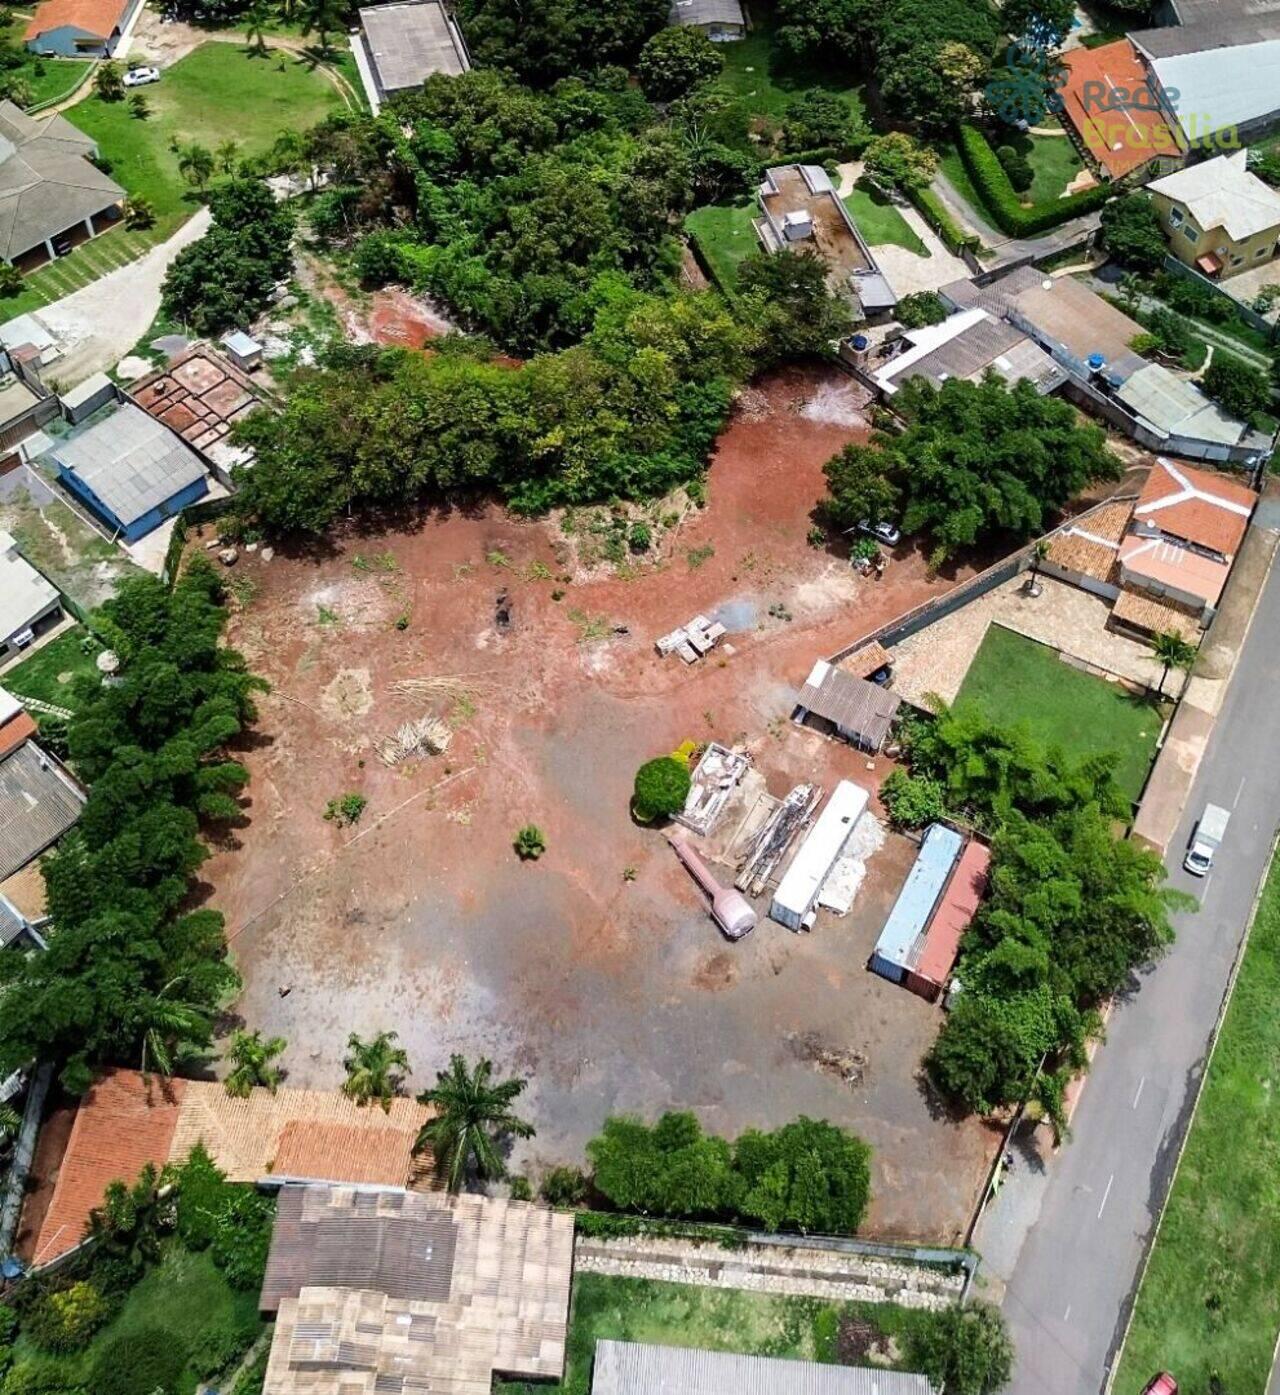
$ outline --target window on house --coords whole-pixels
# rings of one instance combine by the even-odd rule
[[[1183,226],[1182,230],[1183,234],[1188,241],[1194,244],[1198,241],[1200,234],[1193,224],[1188,223]]]
[[[1233,266],[1237,266],[1241,264],[1244,259],[1241,255],[1236,254],[1232,254],[1230,258],[1230,264]]]
[[[1263,247],[1257,250],[1254,255],[1256,260],[1268,255],[1269,248]]]
[[[1173,228],[1177,229],[1183,222],[1183,213],[1178,207],[1170,207],[1168,215],[1170,224]]]

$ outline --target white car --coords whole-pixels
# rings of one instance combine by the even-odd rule
[[[894,526],[886,522],[880,522],[873,524],[868,520],[862,520],[858,526],[860,531],[876,538],[888,546],[893,547],[897,546],[901,539],[900,531]]]
[[[125,87],[137,87],[160,81],[161,72],[154,66],[144,66],[129,69],[124,75],[122,80]]]

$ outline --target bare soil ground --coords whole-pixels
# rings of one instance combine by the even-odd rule
[[[530,1077],[522,1109],[539,1133],[512,1158],[517,1169],[582,1161],[582,1148],[610,1111],[689,1107],[726,1136],[807,1113],[857,1128],[875,1147],[873,1233],[951,1242],[959,1237],[997,1137],[977,1122],[948,1120],[922,1090],[917,1067],[938,1026],[938,1010],[867,973],[864,964],[915,850],[895,836],[875,855],[851,913],[797,936],[768,921],[736,946],[720,938],[694,885],[657,832],[633,825],[627,806],[635,767],[687,739],[746,740],[774,795],[802,780],[878,782],[890,767],[788,723],[794,693],[815,660],[961,579],[927,579],[921,558],[904,551],[881,581],[857,578],[840,555],[805,543],[826,458],[866,432],[848,378],[792,370],[746,393],[710,468],[708,507],[680,513],[661,530],[656,560],[588,569],[557,521],[519,522],[495,507],[430,514],[404,529],[338,538],[331,549],[295,556],[244,554],[233,575],[242,603],[228,637],[274,685],[243,756],[251,771],[245,822],[202,870],[211,902],[223,909],[246,986],[237,1010],[247,1023],[287,1036],[289,1077],[297,1084],[337,1084],[346,1034],[395,1027],[409,1051],[420,1089],[455,1049]],[[731,623],[730,644],[694,668],[655,655],[653,640],[700,610]],[[455,730],[448,753],[388,769],[373,747],[401,723],[432,711]],[[370,801],[355,829],[324,821],[326,802],[350,790]],[[510,842],[528,821],[544,830],[549,849],[538,863],[520,863]],[[444,680],[412,695],[394,689],[399,680]],[[495,602],[507,594],[511,626],[496,624]]]

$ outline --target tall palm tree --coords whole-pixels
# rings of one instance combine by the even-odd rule
[[[253,0],[243,15],[245,24],[246,37],[250,45],[260,54],[267,54],[266,31],[275,16],[269,0]]]
[[[329,53],[328,35],[340,28],[342,23],[343,7],[337,0],[303,0],[303,35],[308,36],[315,32],[318,37],[318,49],[321,57]]]
[[[342,1087],[343,1092],[362,1107],[372,1100],[377,1100],[385,1112],[389,1113],[392,1100],[399,1094],[405,1075],[410,1069],[406,1050],[395,1045],[397,1032],[380,1031],[367,1043],[353,1032],[348,1038],[348,1053],[344,1060],[347,1077]]]
[[[1153,641],[1155,656],[1163,666],[1158,692],[1163,695],[1165,682],[1171,668],[1176,667],[1189,671],[1195,660],[1198,648],[1173,631],[1165,631],[1156,635]]]
[[[215,171],[215,162],[213,154],[204,146],[196,142],[192,142],[179,151],[178,164],[179,171],[187,181],[202,190],[207,187],[209,180]]]
[[[534,1135],[535,1129],[510,1111],[512,1102],[525,1090],[526,1080],[493,1081],[493,1062],[481,1058],[472,1070],[462,1056],[454,1053],[447,1070],[438,1073],[436,1085],[420,1093],[418,1102],[432,1107],[436,1113],[420,1130],[413,1151],[433,1150],[437,1166],[450,1192],[458,1192],[471,1166],[481,1178],[502,1178],[506,1168],[496,1149],[495,1139],[506,1134],[526,1139]]]
[[[183,1043],[204,1043],[209,1039],[209,1023],[207,1015],[195,1005],[171,996],[183,981],[179,977],[170,980],[160,991],[142,1004],[140,1011],[144,1023],[140,1067],[141,1073],[147,1077],[151,1068],[164,1077],[172,1076],[175,1051]]]
[[[215,153],[215,157],[218,168],[225,174],[233,175],[240,150],[240,144],[234,140],[228,140],[219,144]]]
[[[1030,554],[1030,569],[1026,589],[1029,595],[1034,597],[1039,594],[1039,584],[1038,580],[1041,565],[1050,551],[1050,545],[1047,539],[1042,538],[1035,543]]]
[[[249,1032],[238,1030],[233,1033],[225,1058],[233,1066],[224,1083],[228,1094],[241,1098],[247,1097],[255,1086],[262,1086],[275,1093],[283,1076],[281,1070],[271,1063],[286,1049],[286,1039],[278,1036],[263,1040],[261,1030]]]

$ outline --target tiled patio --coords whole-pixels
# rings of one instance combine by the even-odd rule
[[[893,647],[893,690],[918,706],[928,706],[926,694],[936,693],[949,703],[955,699],[989,625],[994,621],[1113,675],[1157,688],[1162,670],[1146,646],[1105,628],[1111,607],[1107,601],[1068,584],[1041,576],[1042,593],[1033,599],[1024,593],[1025,573],[1004,584]],[[1165,688],[1171,693],[1177,692],[1178,676],[1171,674]]]

